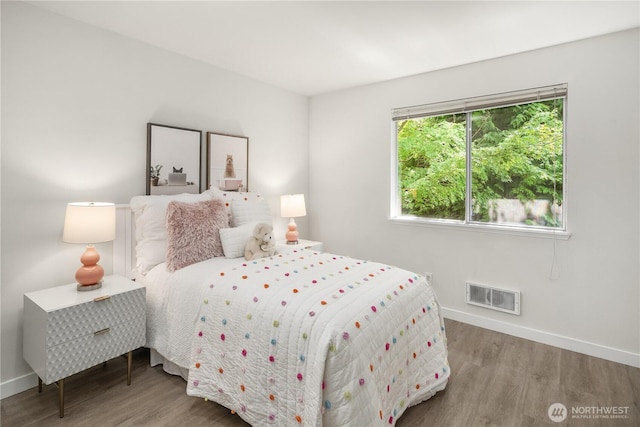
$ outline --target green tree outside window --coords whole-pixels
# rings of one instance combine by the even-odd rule
[[[402,214],[426,218],[465,221],[467,205],[467,174],[471,173],[470,197],[472,201],[469,219],[474,222],[493,223],[515,223],[526,226],[563,227],[560,212],[563,195],[563,98],[463,113],[421,117],[397,121],[398,183]],[[467,169],[467,145],[470,146],[470,173]]]

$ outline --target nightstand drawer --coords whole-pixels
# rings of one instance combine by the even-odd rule
[[[90,333],[80,338],[46,349],[46,366],[44,370],[46,374],[42,379],[45,384],[50,384],[60,379],[64,378],[128,352],[132,349],[142,347],[145,343],[145,318],[140,316],[128,323],[115,325],[95,333]]]
[[[46,330],[46,348],[53,347],[79,338],[103,329],[113,327],[120,323],[130,323],[141,317],[144,317],[145,307],[145,290],[141,288],[132,291],[109,296],[103,296],[82,304],[71,306],[47,313]]]

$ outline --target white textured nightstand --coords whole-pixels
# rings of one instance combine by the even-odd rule
[[[145,287],[121,276],[105,276],[102,288],[90,291],[77,292],[76,283],[28,293],[24,295],[23,331],[23,357],[39,377],[39,391],[42,391],[42,383],[50,384],[58,381],[60,418],[64,417],[64,379],[76,373],[126,353],[128,353],[127,385],[131,383],[131,373],[132,351],[144,345],[146,337],[146,306]]]
[[[276,248],[279,253],[288,253],[294,250],[311,249],[319,252],[323,252],[323,244],[322,242],[299,239],[298,244],[292,245],[286,243],[286,240],[281,240],[276,243]]]

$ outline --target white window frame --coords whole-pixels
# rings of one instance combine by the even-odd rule
[[[568,98],[567,94],[568,84],[563,84],[555,85],[485,96],[408,107],[396,108],[392,110],[391,130],[391,172],[390,221],[394,223],[406,225],[438,227],[445,227],[462,230],[497,233],[513,235],[554,238],[566,240],[572,235],[568,230],[567,216],[567,158],[566,123]],[[426,218],[402,214],[401,199],[399,192],[397,132],[396,122],[402,120],[421,117],[459,113],[468,113],[478,110],[492,108],[507,107],[521,104],[560,98],[564,99],[563,118],[563,181],[562,228],[542,227],[482,222],[472,220],[471,197],[470,199],[472,178],[470,173],[471,151],[469,138],[467,135],[467,149],[466,156],[467,168],[465,207],[465,220]],[[467,123],[467,134],[471,124]]]

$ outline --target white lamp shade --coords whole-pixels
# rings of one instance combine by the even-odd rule
[[[281,196],[281,216],[290,218],[297,217],[306,216],[306,211],[304,198],[304,194],[297,194],[293,195],[285,195]]]
[[[115,237],[115,204],[111,203],[97,202],[83,202],[79,203],[71,203],[67,204],[63,235],[63,241],[69,243],[83,243],[88,244],[112,241]]]

